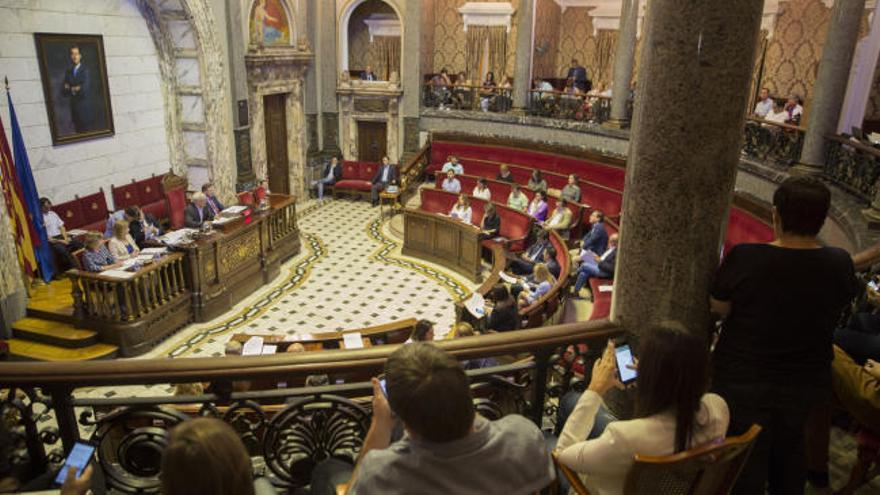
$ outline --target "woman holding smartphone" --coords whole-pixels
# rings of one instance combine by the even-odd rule
[[[602,357],[595,362],[589,387],[582,395],[565,423],[556,446],[559,461],[580,474],[591,494],[615,494],[623,492],[625,478],[633,463],[634,454],[658,456],[668,455],[723,438],[728,427],[729,417],[727,405],[720,396],[707,393],[709,361],[707,340],[689,333],[679,325],[670,323],[647,329],[641,343],[635,403],[636,409],[635,419],[610,422],[598,438],[587,439],[603,402],[601,397],[613,388],[624,389],[618,369],[614,344],[609,341]]]

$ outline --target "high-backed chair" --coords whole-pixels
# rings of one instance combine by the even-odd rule
[[[742,468],[761,429],[759,425],[753,424],[747,432],[739,436],[725,438],[723,442],[699,446],[680,453],[664,456],[645,456],[636,454],[633,465],[626,477],[623,494],[628,495],[656,494],[673,495],[681,494],[694,495],[715,495],[729,493],[739,475]],[[576,472],[558,462],[557,453],[553,451],[553,461],[578,495],[589,495],[590,493]]]

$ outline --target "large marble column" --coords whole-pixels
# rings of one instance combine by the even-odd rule
[[[521,0],[516,14],[517,30],[514,75],[513,105],[517,108],[526,108],[528,101],[528,91],[531,85],[530,75],[533,54],[532,45],[532,39],[534,27],[534,0]]]
[[[636,45],[640,0],[622,0],[619,32],[615,52],[610,120],[605,123],[607,127],[619,129],[629,125],[631,116],[628,111],[628,105]]]
[[[813,92],[814,96],[810,110],[800,162],[791,169],[792,174],[820,174],[824,165],[826,148],[825,135],[835,133],[845,95],[862,15],[865,8],[865,0],[836,0],[832,8],[831,19]]]
[[[22,272],[18,262],[17,248],[13,237],[7,210],[5,203],[0,200],[0,338],[11,338],[10,327],[13,322],[25,316],[27,300],[27,292],[23,282]]]
[[[643,32],[644,40],[636,93],[640,99],[634,114],[628,158],[612,319],[620,321],[635,344],[649,324],[675,319],[694,332],[705,332],[710,322],[708,301],[710,281],[719,262],[722,229],[732,198],[751,75],[762,13],[763,0],[651,0]],[[712,102],[712,112],[693,112],[694,102]]]
[[[318,87],[319,108],[321,113],[320,120],[320,126],[322,149],[325,153],[338,155],[340,151],[339,146],[339,123],[336,92],[339,69],[337,61],[337,31],[336,4],[335,0],[318,0],[318,23],[319,27],[318,36],[319,45],[315,53],[319,54],[316,58],[316,67],[319,80]]]
[[[405,27],[402,42],[403,61],[400,79],[403,89],[401,112],[403,119],[403,131],[402,142],[397,136],[393,136],[395,142],[403,144],[402,148],[395,151],[395,155],[407,157],[418,152],[418,129],[422,74],[421,67],[421,46],[422,42],[421,23],[423,6],[421,1],[406,1],[405,6],[403,23]],[[399,130],[400,126],[395,123],[394,128]],[[392,136],[388,135],[390,145]],[[393,128],[389,124],[389,131]]]
[[[238,191],[254,187],[256,178],[250,158],[251,154],[250,132],[248,118],[248,96],[247,75],[245,65],[246,42],[244,37],[243,24],[243,15],[241,2],[237,0],[226,0],[226,32],[228,51],[228,56],[233,123],[237,172],[236,190]]]

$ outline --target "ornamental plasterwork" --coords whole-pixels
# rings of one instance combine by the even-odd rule
[[[400,37],[402,32],[400,20],[395,14],[373,14],[364,21],[368,28],[371,44],[376,36],[391,37]]]
[[[466,33],[468,26],[472,25],[479,26],[501,26],[505,27],[508,34],[511,30],[511,18],[515,11],[512,5],[508,2],[466,2],[463,6],[458,9],[462,16],[463,20],[463,28]]]

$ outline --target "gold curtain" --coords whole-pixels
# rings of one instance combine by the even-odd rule
[[[617,31],[609,30],[599,30],[596,40],[596,65],[595,72],[592,76],[594,84],[604,83],[605,87],[610,87],[613,83],[613,66],[614,52],[618,38]]]
[[[400,68],[401,46],[400,37],[379,36],[375,38],[377,58],[378,61],[376,71],[379,76],[386,81],[390,79],[392,72],[397,72],[399,81],[400,77]]]
[[[468,26],[466,42],[466,58],[467,76],[473,83],[477,84],[481,82],[483,73],[487,71],[493,71],[497,83],[501,84],[501,78],[506,75],[505,70],[507,58],[507,33],[505,27],[497,26]],[[488,67],[482,67],[483,55],[488,42]]]

